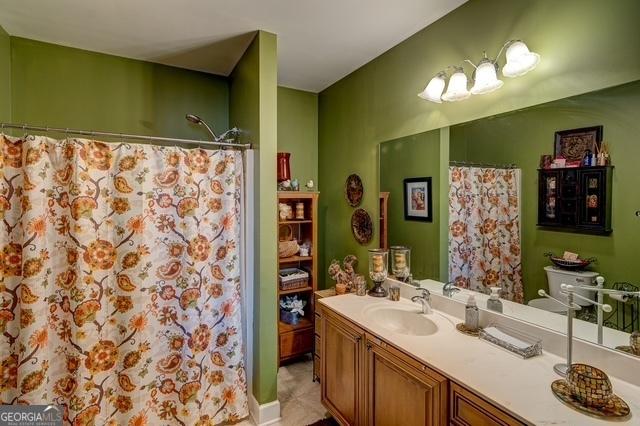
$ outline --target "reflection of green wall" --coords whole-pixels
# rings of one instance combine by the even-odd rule
[[[519,111],[451,127],[451,159],[495,163],[516,163],[522,170],[522,253],[525,293],[527,299],[536,298],[538,288],[546,287],[546,277],[542,268],[550,263],[543,255],[547,251],[561,253],[565,250],[573,251],[584,257],[598,257],[598,262],[593,269],[603,274],[609,284],[618,281],[627,281],[640,285],[640,267],[637,262],[640,249],[640,221],[633,213],[640,208],[640,179],[639,175],[640,145],[638,138],[640,132],[640,80],[622,86],[556,101]],[[609,236],[597,236],[541,230],[536,227],[538,186],[537,171],[541,154],[553,154],[554,131],[604,124],[604,138],[611,146],[614,169],[612,225],[614,232]]]
[[[202,139],[206,139],[207,135],[202,129],[187,123],[183,116],[189,112],[198,114],[219,132],[228,128],[228,84],[225,78],[203,73],[71,48],[11,36],[13,121],[53,127],[63,127]]]
[[[11,122],[11,44],[9,35],[0,26],[0,121],[7,122]]]
[[[389,246],[402,245],[410,247],[412,251],[411,255],[412,261],[411,270],[415,279],[439,279],[439,232],[440,220],[439,209],[439,142],[440,135],[438,129],[380,144],[380,192],[390,192],[388,211],[388,222]],[[413,177],[432,177],[432,197],[434,221],[430,222],[408,221],[404,219],[403,179]]]
[[[317,185],[318,168],[318,95],[314,93],[282,87],[278,87],[278,152],[291,152],[291,172],[293,178],[297,178],[302,189],[309,179],[313,179]]]
[[[277,316],[276,265],[277,261],[276,200],[277,100],[277,40],[274,34],[258,31],[257,35],[231,74],[230,102],[230,121],[245,131],[243,137],[257,146],[256,154],[255,219],[255,274],[254,293],[253,390],[253,394],[261,405],[277,399]]]
[[[350,235],[349,219],[353,211],[344,200],[343,182],[350,173],[358,172],[366,185],[363,206],[376,218],[378,198],[377,146],[380,142],[530,106],[633,81],[640,78],[640,34],[640,3],[636,0],[619,0],[612,2],[597,0],[568,0],[552,2],[547,0],[514,1],[510,0],[471,0],[321,92],[319,98],[319,179],[322,183],[322,195],[320,199],[322,249],[325,265],[330,259],[343,257],[347,253],[356,253],[364,266],[367,247],[359,246]],[[500,45],[510,38],[520,38],[543,57],[537,69],[521,78],[507,79],[499,91],[460,102],[436,104],[421,100],[416,95],[436,72],[448,65],[459,63],[463,58],[479,59],[484,49],[494,55]],[[374,247],[378,239],[378,229],[369,247]]]

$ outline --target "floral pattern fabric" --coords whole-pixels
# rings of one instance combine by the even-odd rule
[[[520,170],[470,167],[449,167],[449,277],[457,286],[487,293],[490,287],[501,287],[501,297],[515,302],[524,303],[521,263],[520,221],[519,208]]]
[[[240,419],[248,414],[240,311],[240,204],[243,160],[239,151],[212,151],[130,144],[111,144],[81,139],[54,140],[44,137],[0,138],[0,404],[62,404],[66,425],[211,425]]]

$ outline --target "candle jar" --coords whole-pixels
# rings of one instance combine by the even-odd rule
[[[366,294],[367,287],[365,277],[362,275],[356,275],[354,278],[354,284],[357,296],[365,296]]]
[[[373,288],[369,290],[368,294],[375,297],[387,297],[387,291],[382,286],[388,275],[388,251],[383,249],[369,249],[369,275],[374,284]]]
[[[401,246],[393,246],[390,248],[391,254],[391,272],[395,277],[397,279],[401,281],[406,282],[410,275],[410,257],[411,249],[407,247]]]
[[[303,220],[305,219],[304,204],[303,202],[297,202],[295,205],[295,218],[298,220]]]

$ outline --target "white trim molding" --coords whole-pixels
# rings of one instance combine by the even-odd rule
[[[257,426],[263,426],[272,425],[281,420],[280,413],[280,403],[277,399],[273,401],[260,405],[253,394],[249,394],[249,408],[251,416]]]

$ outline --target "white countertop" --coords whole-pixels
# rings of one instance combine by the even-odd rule
[[[398,302],[368,296],[364,297],[349,294],[320,299],[319,303],[323,304],[350,319],[356,324],[419,359],[431,367],[453,380],[473,390],[532,424],[541,425],[599,425],[611,422],[587,416],[566,406],[553,395],[550,388],[552,382],[560,377],[552,371],[555,364],[563,362],[562,358],[546,352],[539,356],[525,360],[502,349],[476,338],[464,335],[455,330],[455,324],[461,321],[450,315],[437,311],[427,317],[438,325],[438,332],[428,336],[412,336],[391,332],[365,313],[375,305],[419,311],[419,306],[405,299]],[[626,425],[640,424],[640,402],[640,388],[612,377],[614,392],[629,404],[632,414],[627,420],[615,423]]]

